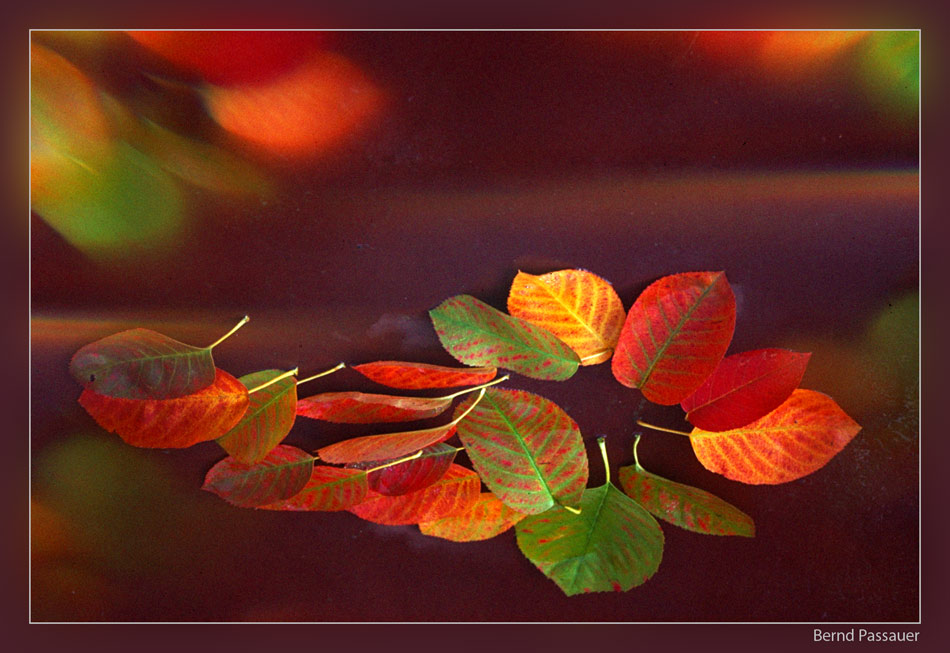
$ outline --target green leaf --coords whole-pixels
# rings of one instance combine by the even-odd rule
[[[70,364],[70,372],[86,389],[103,396],[130,399],[172,399],[192,394],[214,383],[216,373],[211,350],[249,320],[246,316],[227,334],[211,345],[201,348],[191,346],[149,329],[136,328],[111,335],[84,346],[75,353]]]
[[[523,391],[488,388],[484,397],[458,425],[458,434],[474,467],[490,490],[505,504],[521,513],[532,514],[544,512],[556,504],[575,506],[579,502],[588,478],[588,462],[581,434],[575,422],[557,405],[540,396]]]
[[[684,529],[706,534],[754,537],[755,530],[752,518],[734,506],[704,490],[672,481],[646,471],[636,459],[634,465],[619,468],[619,480],[624,492],[654,515]],[[634,444],[635,459],[639,435]]]
[[[583,491],[579,515],[562,507],[555,507],[543,513],[526,517],[516,525],[518,545],[525,556],[569,596],[581,593],[607,591],[626,591],[648,580],[656,571],[662,557],[664,538],[660,526],[648,512],[609,482],[609,468],[605,485]],[[603,439],[598,441],[604,453]]]
[[[249,395],[249,406],[242,420],[227,433],[216,440],[233,458],[244,463],[252,463],[259,462],[284,439],[291,429],[295,421],[297,396],[295,379],[288,376]],[[240,377],[241,383],[250,390],[262,385],[285,372],[278,370],[265,370]]]
[[[508,369],[529,377],[544,380],[565,380],[575,373],[579,365],[579,358],[573,350],[548,331],[518,318],[507,315],[469,295],[461,295],[448,299],[429,313],[441,343],[450,354],[464,364],[475,366],[493,366]]]
[[[262,506],[289,498],[301,491],[310,479],[314,466],[314,458],[309,454],[293,446],[281,445],[272,450],[263,461],[250,465],[239,462],[230,457],[224,459],[212,467],[207,474],[202,489],[212,492],[233,504],[244,507],[253,507]]]

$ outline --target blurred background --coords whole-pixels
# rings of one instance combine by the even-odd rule
[[[33,31],[31,40],[32,614],[36,621],[905,621],[918,619],[919,32],[911,31],[833,32],[103,32]],[[639,448],[642,464],[655,473],[711,491],[753,516],[757,538],[707,538],[664,524],[667,553],[655,578],[628,593],[566,598],[519,553],[511,532],[484,543],[456,544],[423,537],[414,527],[382,528],[345,513],[286,514],[237,509],[199,489],[205,472],[225,454],[213,441],[184,450],[136,450],[100,429],[76,402],[80,389],[68,375],[69,356],[84,344],[127,327],[145,326],[198,346],[212,342],[246,313],[252,322],[214,351],[217,364],[233,374],[299,366],[305,376],[336,364],[395,358],[449,365],[425,313],[448,296],[468,292],[501,309],[516,271],[537,272],[583,267],[613,282],[626,307],[659,276],[691,270],[725,270],[738,298],[738,320],[731,353],[768,346],[813,352],[803,386],[830,394],[864,429],[843,452],[816,474],[782,486],[745,487],[702,469],[685,438],[646,432]],[[635,419],[686,429],[681,409],[649,405],[601,365],[583,368],[566,384],[515,378],[509,384],[555,400],[580,424],[591,456],[591,485],[604,481],[594,439],[606,433],[613,469],[631,462]],[[300,420],[286,441],[309,450],[362,431]],[[349,370],[307,385],[306,394],[328,390],[381,390]]]

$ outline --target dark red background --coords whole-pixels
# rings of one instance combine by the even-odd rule
[[[41,621],[807,621],[913,621],[918,619],[918,461],[915,390],[889,378],[889,355],[867,338],[872,322],[916,292],[918,267],[917,122],[888,114],[867,98],[848,58],[797,81],[779,80],[741,58],[724,63],[691,46],[691,34],[646,32],[629,34],[352,32],[334,34],[329,46],[352,59],[391,94],[391,103],[374,129],[333,157],[313,164],[275,167],[285,190],[276,202],[238,207],[202,198],[188,239],[161,260],[96,265],[72,249],[38,218],[32,221],[32,486],[35,496],[67,514],[78,534],[33,562],[32,618]],[[627,593],[567,598],[520,555],[511,532],[484,543],[454,544],[423,537],[415,528],[374,526],[349,514],[284,514],[239,510],[199,490],[204,473],[223,454],[213,442],[182,451],[137,451],[98,429],[75,401],[80,389],[67,373],[69,356],[84,343],[129,326],[149,326],[196,345],[213,340],[247,312],[253,321],[214,354],[219,365],[237,375],[272,366],[315,372],[337,363],[397,358],[452,364],[429,326],[425,312],[450,295],[469,292],[501,309],[515,271],[541,272],[582,266],[612,281],[627,307],[647,284],[666,273],[703,269],[725,269],[740,302],[733,352],[775,346],[814,351],[804,386],[831,394],[864,429],[846,449],[815,475],[777,487],[748,487],[709,473],[697,463],[685,438],[647,432],[639,450],[644,466],[659,474],[709,490],[747,511],[756,520],[756,539],[702,537],[665,524],[665,557],[655,578]],[[649,405],[598,365],[561,384],[515,378],[510,384],[556,400],[579,424],[589,446],[592,485],[604,480],[593,439],[606,433],[612,466],[630,463],[635,418],[684,429],[681,410]],[[357,431],[300,420],[287,442],[311,449]],[[98,74],[120,91],[144,60],[130,54]],[[308,386],[307,391],[374,388],[350,371]]]

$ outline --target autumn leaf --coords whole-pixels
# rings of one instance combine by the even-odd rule
[[[654,515],[684,529],[706,534],[753,537],[755,532],[753,520],[739,509],[706,491],[683,484],[677,483],[646,471],[639,463],[636,450],[640,438],[638,434],[634,446],[635,464],[619,468],[619,480],[624,492],[635,501]]]
[[[451,355],[464,364],[499,367],[511,370],[531,378],[546,380],[565,380],[575,373],[579,365],[579,358],[569,347],[548,331],[518,318],[507,315],[469,295],[460,295],[449,299],[430,311],[430,316],[441,344]]]
[[[687,420],[697,427],[707,431],[724,431],[744,426],[762,417],[782,404],[799,385],[804,374],[810,355],[782,349],[762,349],[729,356],[723,359],[710,377],[691,395],[681,402]]]
[[[719,432],[709,432],[696,428],[689,434],[695,454],[705,468],[734,480],[751,484],[778,484],[801,478],[821,468],[859,432],[860,428],[829,396],[810,390],[796,389],[784,403],[767,415],[741,428]]]
[[[310,478],[300,491],[286,499],[260,506],[261,509],[284,511],[343,511],[364,501],[367,491],[367,474],[363,470],[348,469],[319,465],[314,467]]]
[[[387,496],[395,496],[407,494],[430,485],[441,478],[453,462],[459,449],[443,443],[436,443],[421,450],[418,457],[404,462],[368,472],[367,481],[369,489]],[[353,468],[364,469],[377,468],[393,461],[391,459],[378,461],[352,464]]]
[[[189,395],[209,386],[215,382],[215,368],[211,350],[248,321],[246,317],[227,334],[211,345],[201,348],[191,346],[149,329],[136,328],[111,335],[84,346],[73,357],[70,364],[70,372],[85,388],[98,395],[130,399],[170,399]]]
[[[278,445],[259,462],[251,464],[243,463],[231,457],[225,458],[210,469],[206,476],[202,489],[216,494],[230,503],[243,507],[254,507],[261,506],[291,497],[301,491],[308,482],[314,467],[314,458],[309,454],[295,447],[284,445]]]
[[[392,388],[403,389],[421,389],[454,387],[480,384],[492,380],[497,375],[497,367],[458,368],[427,364],[395,361],[378,361],[354,366],[353,369],[375,382]]]
[[[482,492],[474,503],[465,511],[434,520],[419,523],[420,531],[426,535],[458,542],[480,541],[492,538],[508,530],[526,516],[524,514],[513,510],[500,501],[495,495],[489,492]]]
[[[132,399],[104,396],[87,389],[82,392],[79,402],[101,427],[111,432],[116,432],[124,441],[133,446],[157,448],[185,448],[200,442],[218,438],[237,424],[246,412],[249,402],[247,390],[240,381],[222,370],[218,369],[213,384],[194,393],[173,399],[158,400],[148,399]]]
[[[540,396],[523,391],[488,388],[484,397],[458,426],[458,434],[474,467],[490,490],[509,507],[527,514],[543,512],[556,504],[571,506],[577,505],[588,479],[588,463],[581,434],[575,422],[557,405]]]
[[[425,521],[432,521],[446,516],[464,511],[478,499],[480,492],[480,480],[476,473],[457,464],[452,464],[440,480],[420,490],[400,496],[386,496],[369,490],[365,501],[347,509],[363,519],[376,523],[390,525],[414,524]]]
[[[296,415],[296,380],[287,376],[249,395],[249,406],[242,420],[229,431],[216,440],[235,459],[244,463],[254,463],[263,460],[289,433],[294,423]],[[240,382],[250,390],[268,382],[285,373],[279,370],[265,370],[240,377]]]
[[[663,277],[646,288],[628,312],[612,362],[612,371],[616,379],[626,386],[640,389],[646,399],[657,404],[670,405],[679,403],[693,393],[716,368],[728,348],[735,326],[735,298],[723,272],[693,272]]]
[[[626,591],[648,580],[656,571],[662,557],[664,538],[660,526],[648,511],[611,484],[602,437],[599,442],[608,471],[606,483],[599,487],[586,489],[581,500],[579,514],[557,506],[543,513],[527,516],[516,524],[517,542],[522,553],[569,596],[581,593],[609,591]]]
[[[297,402],[296,409],[297,414],[306,417],[330,422],[356,424],[370,423],[414,421],[433,417],[439,415],[451,406],[452,400],[444,398],[404,397],[356,392],[328,392],[301,399]]]
[[[582,366],[601,363],[609,359],[618,340],[625,316],[621,300],[609,282],[585,270],[562,270],[537,276],[518,271],[509,293],[507,305],[510,314],[549,331],[575,351]]]

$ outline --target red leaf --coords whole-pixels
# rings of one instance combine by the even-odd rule
[[[348,469],[325,466],[315,466],[308,482],[298,493],[288,499],[261,506],[262,509],[292,511],[343,511],[363,501],[367,491],[366,474],[361,470]]]
[[[379,361],[358,365],[352,368],[379,384],[398,389],[420,389],[454,387],[480,384],[492,380],[497,375],[497,367],[458,368],[418,363],[391,361]]]
[[[439,480],[454,461],[458,448],[442,443],[437,443],[422,450],[421,455],[417,458],[369,472],[367,478],[369,489],[387,496],[403,495],[423,488]],[[390,460],[382,460],[374,462],[355,463],[351,466],[358,469],[365,469],[379,467],[386,464]]]
[[[87,389],[80,395],[79,402],[103,429],[116,433],[125,441],[133,446],[157,448],[182,448],[220,437],[239,422],[247,409],[249,402],[247,390],[240,381],[222,370],[217,369],[214,383],[198,392],[181,397],[163,400],[131,399],[104,396]]]
[[[509,529],[526,516],[508,507],[490,492],[482,492],[476,502],[465,511],[434,520],[420,523],[419,527],[423,534],[458,542],[478,541],[489,539]]]
[[[779,349],[761,349],[733,355],[723,359],[715,371],[698,390],[681,402],[682,409],[687,412],[686,419],[694,425],[706,431],[724,431],[744,426],[764,416],[782,404],[799,385],[811,354]]]
[[[231,503],[243,507],[253,507],[260,506],[291,497],[299,492],[307,483],[312,474],[314,458],[306,452],[288,445],[278,445],[259,462],[251,464],[243,463],[230,456],[222,460],[211,468],[207,474],[202,489],[212,492]]]
[[[663,405],[677,404],[695,391],[715,369],[724,355],[732,338],[735,324],[735,298],[723,272],[694,272],[663,277],[646,288],[628,312],[612,362],[612,373],[625,386],[638,388],[649,401]]]
[[[365,423],[413,421],[437,416],[446,410],[451,404],[451,398],[403,397],[355,392],[333,392],[315,395],[297,401],[297,415],[337,423]]]
[[[451,423],[447,425],[420,430],[358,437],[329,445],[318,450],[317,455],[323,461],[336,464],[355,463],[396,459],[450,438],[456,432],[456,425]]]
[[[741,428],[720,432],[707,432],[697,428],[691,432],[690,437],[695,454],[703,466],[730,479],[751,484],[778,484],[801,478],[821,468],[849,442],[860,431],[860,427],[828,396],[811,390],[797,389],[783,404],[764,417]]]
[[[392,497],[369,491],[364,502],[350,508],[349,511],[366,520],[381,524],[391,525],[414,524],[424,521],[431,521],[466,510],[478,499],[480,491],[480,479],[476,473],[466,468],[453,464],[439,481],[420,490],[404,495]]]

